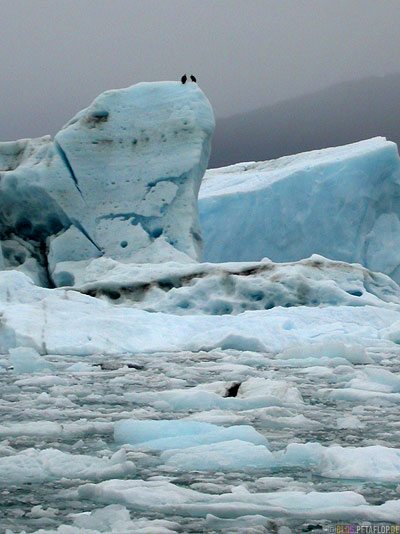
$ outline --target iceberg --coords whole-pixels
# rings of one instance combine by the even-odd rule
[[[253,261],[267,257],[276,262],[296,261],[314,254],[350,263],[360,263],[369,269],[387,274],[400,282],[400,251],[398,245],[400,238],[400,161],[396,144],[381,137],[372,139],[344,146],[314,151],[264,162],[241,163],[227,167],[207,171],[199,194],[199,210],[205,249],[205,260],[210,262]]]
[[[57,264],[64,261],[76,261],[104,256],[126,262],[154,262],[173,260],[189,262],[202,260],[202,240],[198,217],[197,198],[201,180],[207,166],[214,123],[212,108],[200,88],[194,83],[184,85],[179,82],[138,83],[126,89],[107,91],[96,98],[89,107],[81,111],[60,130],[52,141],[49,136],[0,144],[0,228],[3,263],[6,268],[19,268],[29,274],[32,269],[37,271],[35,281],[41,285],[60,286],[74,284],[70,274],[55,271]]]

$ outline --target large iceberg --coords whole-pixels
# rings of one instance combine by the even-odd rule
[[[217,262],[262,260],[266,256],[276,262],[296,261],[316,253],[335,260],[360,263],[369,269],[390,275],[396,282],[400,281],[400,162],[396,144],[379,137],[350,145],[305,153],[264,162],[241,163],[207,172],[200,192],[199,207],[205,250],[205,261]]]
[[[194,261],[202,259],[202,242],[197,209],[197,197],[202,177],[207,166],[214,123],[212,107],[196,83],[158,82],[137,84],[126,89],[107,91],[96,98],[90,106],[77,114],[52,140],[49,136],[0,144],[0,224],[3,266],[23,269],[40,285],[72,285],[71,275],[54,271],[59,261],[76,261],[105,256],[124,262]]]

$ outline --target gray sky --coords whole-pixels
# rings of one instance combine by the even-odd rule
[[[0,0],[0,67],[1,71],[0,140],[54,134],[76,111],[87,106],[102,90],[127,86],[142,81],[177,79],[185,72],[195,74],[200,85],[209,97],[217,117],[222,117],[316,90],[341,81],[400,71],[400,0]]]

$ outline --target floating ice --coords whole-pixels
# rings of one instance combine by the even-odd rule
[[[299,391],[293,384],[287,381],[258,378],[250,378],[239,385],[236,396],[228,396],[228,390],[232,383],[222,382],[222,381],[203,384],[190,388],[143,393],[127,393],[126,398],[133,402],[140,404],[154,404],[158,409],[175,411],[192,409],[203,410],[246,410],[277,405],[301,405],[303,400]]]
[[[111,505],[98,509],[88,513],[73,514],[73,525],[60,525],[56,530],[52,529],[39,529],[32,534],[133,534],[175,534],[179,526],[177,523],[167,520],[151,520],[144,518],[131,520],[129,511],[125,507],[118,505]],[[47,517],[47,511],[43,513],[42,517]],[[13,534],[12,530],[8,530],[6,534]],[[24,531],[19,534],[26,534]]]
[[[280,352],[294,345],[303,345],[327,343],[342,343],[346,345],[375,345],[391,347],[393,342],[385,338],[381,333],[400,318],[400,313],[393,304],[380,302],[381,306],[368,305],[355,307],[342,305],[322,307],[276,307],[267,311],[258,310],[236,315],[211,316],[203,315],[178,316],[174,314],[151,313],[122,306],[114,306],[100,299],[61,289],[47,289],[34,286],[24,274],[13,271],[0,271],[0,311],[2,315],[2,325],[0,331],[0,351],[4,352],[21,345],[29,346],[42,353],[63,355],[116,354],[127,353],[186,350],[199,351],[203,346],[209,349],[220,347],[222,341],[232,334],[246,338],[256,339],[271,352]]]
[[[151,311],[158,311],[183,315],[198,313],[211,315],[238,314],[248,310],[267,310],[279,306],[289,307],[294,306],[344,305],[357,306],[367,305],[388,306],[392,303],[400,304],[400,287],[387,276],[371,272],[361,266],[328,260],[320,256],[315,255],[310,258],[289,264],[277,264],[270,262],[211,264],[197,264],[169,263],[157,265],[123,264],[103,257],[89,262],[59,263],[56,273],[71,272],[75,281],[75,287],[84,293],[104,298],[113,303],[128,305]],[[242,346],[247,343],[237,338],[235,346]],[[225,342],[235,343],[234,338]]]
[[[48,372],[52,370],[53,366],[41,357],[35,349],[27,347],[17,347],[9,350],[10,362],[12,365],[15,373],[19,374],[26,373],[35,373],[47,371]]]
[[[315,253],[337,260],[361,263],[367,267],[391,275],[395,280],[400,281],[400,253],[396,244],[400,238],[400,187],[399,183],[400,163],[396,144],[379,137],[349,145],[310,152],[259,163],[243,163],[207,172],[200,192],[199,207],[204,240],[206,260],[215,262],[260,260],[265,257],[277,262],[295,261]]]
[[[202,172],[206,164],[213,121],[207,101],[194,84],[184,88],[174,83],[136,86],[127,90],[105,93],[67,125],[52,142],[49,138],[0,145],[1,200],[0,290],[0,411],[6,415],[0,426],[0,478],[6,482],[2,496],[0,527],[38,528],[45,524],[57,529],[38,533],[167,533],[178,530],[207,531],[269,530],[283,534],[307,529],[306,521],[392,521],[400,516],[399,500],[371,506],[362,493],[379,503],[391,498],[400,479],[398,424],[391,402],[400,402],[400,385],[396,364],[400,334],[400,288],[393,280],[349,260],[398,276],[398,159],[392,145],[381,140],[252,166],[234,179],[230,170],[218,170],[221,189],[204,197],[212,224],[222,215],[229,224],[225,234],[214,237],[216,250],[230,239],[233,254],[255,252],[262,258],[272,232],[276,254],[302,254],[324,244],[327,255],[341,259],[337,262],[317,255],[282,265],[268,260],[220,264],[199,263],[201,248],[195,201]],[[22,346],[31,359],[18,358],[22,367],[32,363],[28,376],[14,376],[9,363]],[[78,512],[94,509],[85,499],[118,505],[64,518],[64,509],[72,502]],[[245,219],[252,233],[262,218],[268,221],[247,244]],[[51,372],[37,374],[46,356],[57,362]],[[381,446],[372,445],[371,431],[379,420]],[[67,289],[37,287],[41,285],[74,286]],[[17,510],[12,502],[17,493],[21,498]],[[179,524],[163,520],[170,514]],[[243,216],[251,200],[253,209]],[[272,476],[283,470],[286,477]],[[102,484],[85,484],[106,479]]]
[[[320,476],[331,478],[344,479],[373,480],[377,481],[394,482],[400,481],[400,450],[382,446],[350,447],[344,447],[337,445],[325,447],[318,443],[309,442],[304,444],[296,443],[291,443],[284,450],[274,453],[274,460],[269,463],[275,467],[282,466],[286,467],[295,466],[311,469]]]
[[[134,445],[141,448],[145,448],[157,450],[180,449],[206,444],[212,444],[234,440],[239,440],[257,445],[261,444],[266,445],[268,444],[267,440],[251,426],[243,425],[234,426],[226,428],[211,424],[192,421],[172,420],[156,421],[147,420],[143,421],[139,420],[123,420],[115,423],[114,438],[117,443]]]
[[[393,449],[386,447],[377,445],[366,447],[348,447],[332,446],[327,448],[322,455],[318,469],[321,476],[332,478],[357,479],[391,482],[400,482],[400,449]]]
[[[360,364],[361,363],[371,363],[372,359],[365,353],[365,348],[360,345],[354,345],[350,346],[340,343],[329,342],[322,344],[317,343],[310,345],[294,346],[287,349],[278,355],[278,358],[283,359],[291,359],[314,358],[324,357],[329,358],[342,358],[352,363]]]
[[[369,505],[363,496],[353,491],[333,492],[325,492],[277,491],[269,493],[251,493],[243,486],[232,487],[232,493],[214,494],[204,493],[185,487],[179,486],[159,477],[158,480],[151,481],[133,480],[109,480],[96,484],[87,484],[80,487],[78,493],[81,498],[90,499],[103,503],[120,503],[136,510],[150,510],[154,512],[179,514],[184,517],[206,517],[209,513],[222,518],[235,518],[246,515],[263,515],[269,517],[291,517],[307,519],[318,519],[392,521],[400,512],[400,501],[388,501],[381,505]]]
[[[337,425],[338,429],[353,429],[364,428],[365,424],[361,422],[359,418],[353,415],[352,415],[341,418],[338,418]]]
[[[51,140],[49,136],[0,144],[1,198],[0,202],[2,250],[2,262],[6,268],[22,268],[43,284],[74,285],[73,272],[56,269],[59,262],[85,260],[103,255],[127,262],[192,261],[202,258],[202,242],[197,209],[197,195],[208,160],[214,119],[210,104],[198,85],[193,83],[184,85],[179,82],[139,83],[126,89],[107,91],[96,98],[90,106],[80,112]]]
[[[390,393],[400,393],[400,376],[387,370],[374,367],[366,367],[365,369],[357,373],[357,377],[349,381],[348,386],[350,388],[372,391],[378,391]]]
[[[221,471],[264,469],[270,466],[273,462],[273,456],[266,446],[262,445],[255,445],[247,441],[242,441],[242,437],[238,432],[238,439],[237,439],[182,449],[180,447],[161,454],[161,459],[166,465],[189,471],[204,470]]]
[[[72,479],[89,479],[100,480],[106,478],[123,476],[135,472],[135,467],[133,463],[120,456],[114,459],[100,458],[84,455],[74,455],[55,449],[36,450],[32,448],[21,451],[17,454],[0,458],[0,479],[3,485],[42,482],[65,478]]]
[[[43,438],[62,438],[69,440],[88,435],[112,433],[114,428],[114,424],[107,422],[88,422],[85,420],[78,420],[74,422],[63,422],[62,424],[52,421],[40,420],[42,421],[26,421],[11,423],[7,423],[0,425],[0,439],[23,436]]]
[[[323,397],[328,397],[333,400],[344,400],[356,402],[361,402],[376,399],[381,399],[388,402],[396,403],[400,402],[400,377],[390,371],[371,366],[357,371],[356,376],[352,378],[346,383],[344,388],[340,388],[332,389],[328,388],[319,390],[319,394]]]

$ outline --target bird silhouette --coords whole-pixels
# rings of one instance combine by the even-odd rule
[[[181,78],[182,85],[183,84],[185,84],[187,80],[187,77],[185,73]]]
[[[194,75],[192,74],[190,77],[190,78],[192,82],[196,82],[197,81]]]

